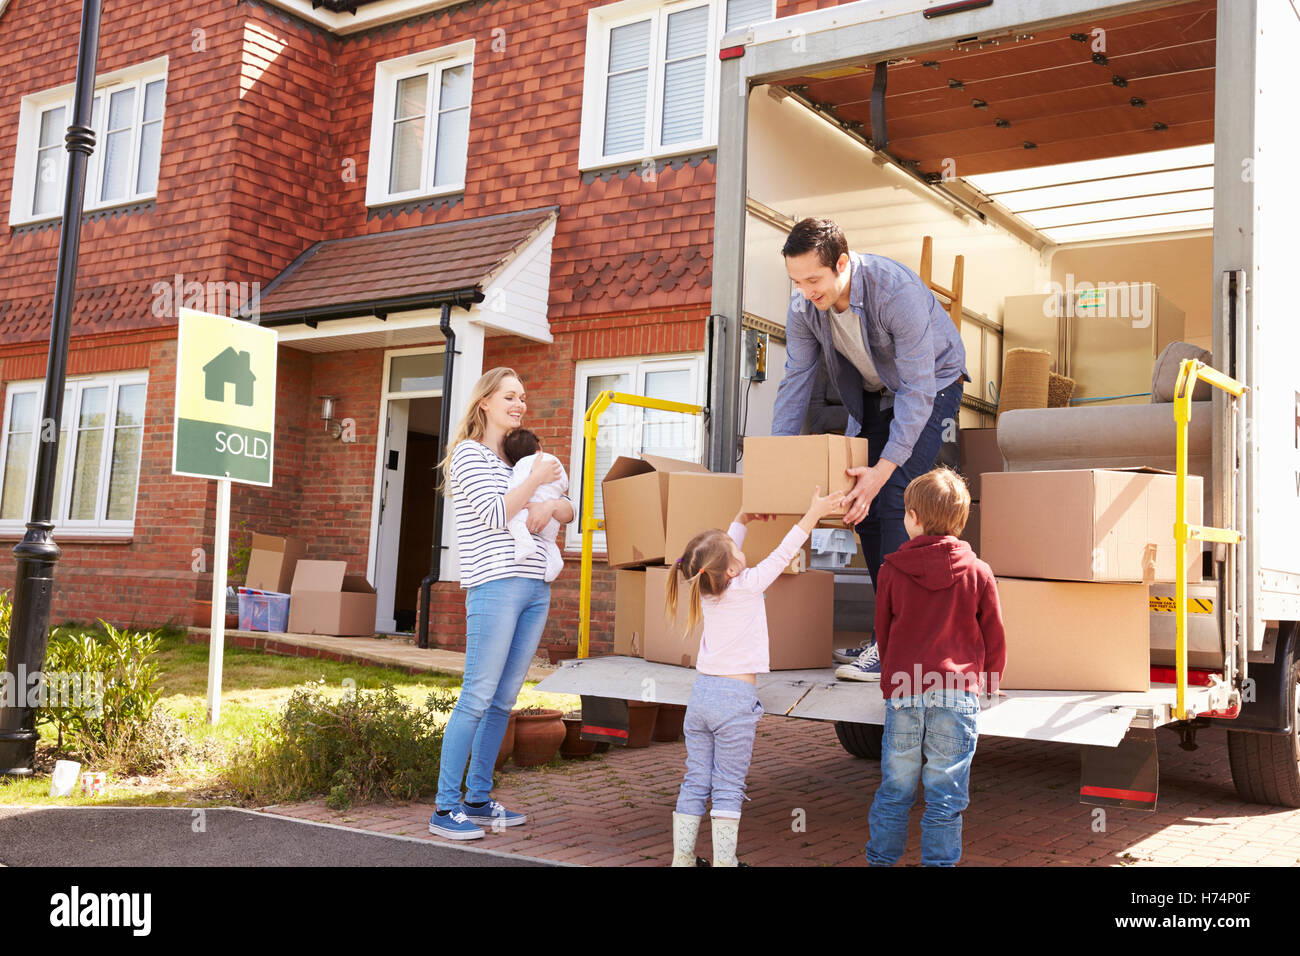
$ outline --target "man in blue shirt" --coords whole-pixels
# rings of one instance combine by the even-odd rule
[[[848,435],[869,439],[869,466],[849,470],[857,481],[846,497],[845,525],[856,526],[874,583],[884,557],[909,539],[903,523],[903,492],[910,481],[932,468],[945,440],[956,441],[958,411],[966,373],[964,347],[956,327],[920,277],[892,259],[850,252],[841,228],[828,219],[804,219],[790,232],[782,251],[794,289],[786,321],[787,362],[774,405],[773,435],[799,435],[819,364],[824,363],[849,413]],[[837,658],[852,660],[836,671],[844,679],[879,680],[879,665],[874,645],[861,653],[839,650]]]

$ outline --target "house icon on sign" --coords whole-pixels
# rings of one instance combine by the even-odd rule
[[[253,388],[255,377],[250,368],[250,352],[236,352],[233,347],[228,347],[204,366],[205,378],[205,398],[210,401],[225,402],[225,383],[235,383],[235,400],[238,405],[250,406],[254,405]]]

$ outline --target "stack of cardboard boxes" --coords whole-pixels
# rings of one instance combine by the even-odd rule
[[[746,439],[744,475],[710,473],[700,465],[651,455],[616,460],[602,483],[608,562],[616,570],[615,653],[692,667],[699,651],[700,629],[685,634],[686,602],[679,599],[678,621],[669,623],[663,611],[669,575],[678,573],[675,566],[691,537],[710,528],[725,529],[738,511],[774,515],[775,519],[750,522],[742,549],[751,568],[768,556],[807,509],[815,485],[827,490],[848,490],[852,483],[843,469],[866,462],[866,441],[834,435]],[[772,671],[828,667],[833,645],[834,573],[810,570],[807,544],[765,594]]]
[[[1002,688],[1097,691],[1146,691],[1150,685],[1150,598],[1153,588],[1175,581],[1177,554],[1173,529],[1176,516],[1174,475],[1145,468],[983,473],[979,480],[981,499],[980,554],[996,574],[1007,640],[1007,666],[1001,682]],[[1202,509],[1201,478],[1192,476],[1188,481],[1186,521],[1200,524]],[[1186,570],[1189,583],[1202,580],[1200,548],[1188,548]]]
[[[968,428],[961,430],[959,442],[960,452],[960,472],[966,479],[971,499],[971,505],[966,527],[960,537],[969,543],[975,554],[980,555],[981,496],[982,492],[980,475],[987,472],[1001,472],[1003,468],[1003,458],[997,444],[997,428]]]
[[[306,544],[300,539],[253,533],[245,586],[239,588],[239,625],[241,630],[249,630],[347,636],[372,636],[375,632],[377,595],[364,576],[346,574],[346,562],[305,560]]]

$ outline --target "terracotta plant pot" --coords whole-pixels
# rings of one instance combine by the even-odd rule
[[[516,718],[514,747],[512,757],[516,766],[527,767],[546,763],[553,759],[561,743],[566,737],[561,711],[543,708],[539,713],[529,714],[518,710],[513,712]]]
[[[548,645],[546,649],[549,662],[553,665],[559,664],[561,661],[576,658],[578,654],[578,643],[564,643],[562,644],[554,644]]]
[[[652,733],[652,739],[657,742],[674,742],[681,738],[686,707],[682,705],[665,704],[661,703],[654,725]]]
[[[193,600],[191,607],[191,616],[192,626],[207,628],[211,626],[211,600]],[[224,619],[224,626],[226,630],[238,630],[238,613],[226,613]]]
[[[583,740],[580,736],[582,721],[580,714],[566,715],[563,719],[566,735],[560,749],[561,756],[567,759],[575,759],[589,756],[594,752],[597,741]]]
[[[494,766],[494,770],[501,770],[513,753],[515,741],[516,715],[512,712],[509,716],[505,733]]]
[[[627,749],[635,749],[648,747],[660,706],[658,702],[647,702],[636,700],[629,700],[629,731]]]

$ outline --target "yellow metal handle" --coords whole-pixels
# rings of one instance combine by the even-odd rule
[[[702,406],[657,399],[626,393],[606,391],[601,391],[585,413],[582,498],[581,505],[582,553],[580,575],[579,658],[587,658],[589,649],[593,538],[595,530],[604,530],[604,522],[594,518],[595,448],[600,417],[611,404],[622,404],[655,410],[693,414],[703,414]]]
[[[1180,364],[1174,395],[1174,414],[1176,425],[1176,518],[1174,528],[1177,556],[1175,602],[1176,632],[1176,702],[1173,715],[1180,720],[1186,720],[1187,654],[1186,638],[1187,620],[1187,548],[1190,541],[1211,541],[1236,544],[1244,539],[1240,531],[1188,524],[1186,520],[1186,486],[1188,474],[1187,449],[1192,397],[1196,381],[1204,381],[1238,399],[1247,391],[1247,386],[1195,359],[1185,359]]]

